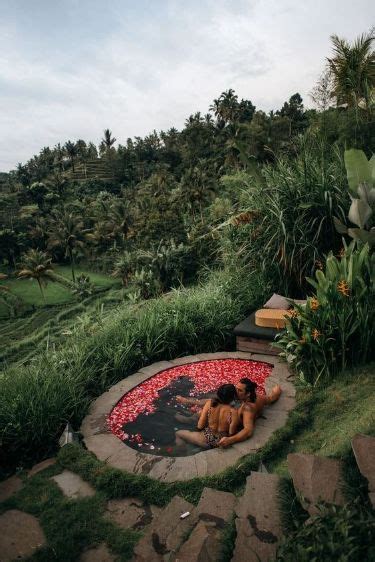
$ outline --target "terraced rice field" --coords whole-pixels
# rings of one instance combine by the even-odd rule
[[[56,284],[49,284],[47,289],[53,290],[53,294],[49,294],[50,300],[54,298],[55,303],[48,305],[48,301],[39,303],[38,287],[35,281],[31,293],[26,291],[26,302],[29,308],[20,318],[0,318],[0,369],[5,367],[12,363],[27,362],[42,349],[55,349],[69,337],[76,323],[81,321],[83,315],[87,321],[107,314],[111,310],[123,299],[123,292],[118,287],[118,282],[102,274],[89,273],[91,281],[95,283],[97,290],[95,294],[80,301],[65,288]],[[11,279],[7,284],[15,294],[14,286],[18,286],[21,293],[25,291],[25,286],[21,286],[22,281]],[[62,267],[58,269],[58,273],[68,277],[70,272],[69,268]],[[35,294],[38,297],[35,303]]]
[[[84,315],[87,322],[90,318],[94,321],[98,316],[104,317],[119,304],[115,302],[122,300],[121,291],[114,290],[106,294],[107,299],[103,299],[103,295],[96,294],[79,303],[74,303],[69,306],[60,305],[38,310],[26,318],[2,321],[0,327],[0,369],[12,363],[26,362],[42,349],[56,349],[71,335],[74,327]]]

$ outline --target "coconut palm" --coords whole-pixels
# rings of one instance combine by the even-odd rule
[[[375,52],[372,48],[372,43],[375,38],[375,33],[373,28],[369,33],[363,34],[355,40],[351,46],[345,39],[340,38],[336,35],[331,35],[331,40],[333,44],[334,56],[327,59],[330,71],[333,77],[333,95],[336,99],[339,106],[345,104],[349,107],[361,107],[368,108],[370,104],[374,91],[375,85]]]
[[[53,268],[51,264],[51,258],[49,258],[47,254],[38,250],[32,249],[22,256],[22,268],[18,273],[18,278],[23,279],[35,279],[39,286],[43,298],[45,301],[45,296],[42,288],[47,286],[48,281],[53,281]]]
[[[75,272],[74,268],[75,264],[75,256],[78,250],[84,248],[84,243],[83,239],[84,231],[83,232],[84,223],[81,216],[65,209],[60,210],[55,210],[52,214],[51,220],[48,229],[48,241],[47,248],[50,249],[61,248],[65,253],[65,257],[69,257],[71,267],[73,283],[75,281]]]
[[[104,132],[104,136],[102,140],[103,145],[104,145],[107,150],[111,148],[113,146],[117,139],[113,137],[112,138],[112,133],[109,129],[105,129]]]
[[[117,278],[121,278],[123,286],[126,286],[129,280],[130,275],[135,272],[136,262],[134,256],[129,252],[125,251],[121,257],[115,262],[115,266],[112,273],[112,277]]]
[[[76,157],[78,154],[78,150],[76,144],[70,141],[68,141],[65,145],[65,150],[67,154],[70,159],[72,167],[72,171],[74,172],[74,161]]]

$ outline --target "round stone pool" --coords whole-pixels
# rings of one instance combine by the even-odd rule
[[[189,398],[207,398],[213,396],[216,390],[221,384],[230,383],[236,384],[241,378],[246,377],[257,383],[259,393],[264,393],[265,380],[271,374],[273,364],[245,359],[231,359],[203,360],[166,369],[142,382],[123,395],[106,418],[109,430],[131,448],[153,455],[173,457],[180,456],[188,456],[202,451],[202,449],[189,444],[181,448],[175,447],[175,431],[179,429],[196,429],[198,407],[182,405],[176,399],[177,394]]]

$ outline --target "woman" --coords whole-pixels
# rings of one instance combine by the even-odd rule
[[[194,431],[180,430],[176,432],[176,445],[181,445],[187,442],[197,445],[203,448],[215,448],[219,446],[219,441],[224,437],[232,435],[236,430],[238,423],[238,414],[231,404],[236,398],[236,390],[234,384],[224,384],[219,387],[215,398],[207,400],[200,415],[197,426],[199,431]]]

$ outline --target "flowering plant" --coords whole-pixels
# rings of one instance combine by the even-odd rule
[[[315,288],[315,294],[308,299],[305,307],[296,305],[276,345],[282,349],[283,354],[299,374],[302,380],[316,384],[321,376],[333,376],[348,366],[368,361],[374,356],[374,347],[371,343],[375,337],[375,312],[374,308],[375,260],[370,254],[368,244],[359,249],[353,241],[348,247],[344,242],[344,247],[338,258],[331,253],[326,257],[325,271],[318,269],[315,274],[315,279],[306,279]]]

